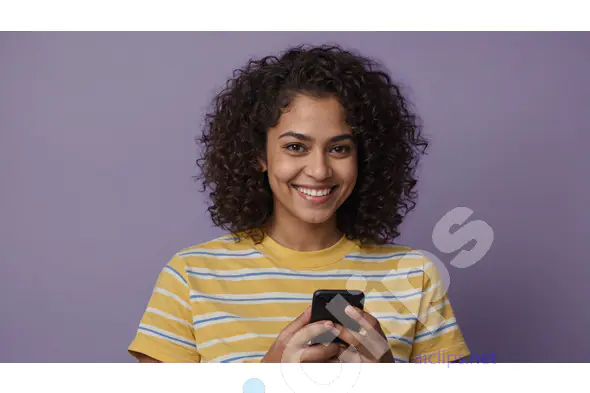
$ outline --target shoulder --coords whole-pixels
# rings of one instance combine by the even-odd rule
[[[359,247],[358,252],[354,254],[360,259],[383,261],[402,261],[405,263],[423,264],[426,257],[422,251],[408,246],[397,244],[363,244],[359,243]]]
[[[182,249],[175,254],[174,258],[178,261],[183,261],[186,266],[195,265],[200,265],[209,261],[213,260],[217,261],[253,258],[259,258],[262,254],[256,248],[253,241],[243,233],[239,232],[236,237],[234,234],[226,234],[208,241],[190,246]]]
[[[425,253],[421,250],[407,246],[398,244],[363,244],[359,243],[359,247],[356,252],[348,255],[346,259],[355,261],[357,268],[364,270],[369,270],[388,271],[397,274],[409,273],[413,276],[422,276],[430,263]]]

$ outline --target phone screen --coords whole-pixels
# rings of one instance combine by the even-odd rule
[[[360,325],[346,314],[344,310],[347,305],[351,305],[361,309],[364,309],[364,292],[356,290],[352,291],[344,290],[317,290],[314,294],[312,302],[312,309],[310,323],[325,320],[329,320],[356,332],[360,331]],[[327,332],[313,339],[310,344],[318,344],[320,343],[327,344],[331,342],[340,343],[344,343],[340,338],[336,337],[331,332]]]

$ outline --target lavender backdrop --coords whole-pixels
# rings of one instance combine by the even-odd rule
[[[194,137],[198,135],[205,106],[232,71],[252,56],[264,55],[298,43],[337,43],[380,59],[403,85],[422,116],[433,146],[421,169],[419,208],[409,216],[399,242],[433,252],[446,262],[454,256],[437,253],[431,238],[435,223],[452,208],[463,205],[476,211],[471,218],[485,220],[496,232],[490,252],[478,263],[466,269],[449,267],[452,282],[450,296],[465,336],[473,353],[494,353],[498,362],[590,361],[589,261],[581,250],[590,237],[590,198],[588,145],[590,94],[590,34],[577,33],[0,33],[0,362],[129,362],[126,348],[132,338],[159,271],[177,250],[221,235],[205,213],[204,199],[190,176],[196,174]]]

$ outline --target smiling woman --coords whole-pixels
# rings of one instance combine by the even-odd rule
[[[332,233],[334,244],[341,235],[333,230],[337,228],[336,211],[352,193],[357,180],[357,165],[356,150],[351,130],[345,119],[345,114],[338,100],[334,97],[317,98],[298,93],[293,99],[288,109],[284,111],[276,126],[269,129],[267,136],[266,158],[260,160],[261,169],[268,172],[268,178],[274,201],[274,219],[268,223],[274,227],[268,230],[275,233],[277,217],[290,217],[310,228],[319,236]],[[291,229],[302,225],[292,221]]]
[[[216,96],[200,141],[205,148],[199,161],[203,190],[209,189],[211,204],[208,209],[215,224],[230,234],[177,252],[162,271],[129,351],[141,361],[220,362],[260,361],[265,362],[409,362],[418,354],[440,353],[439,360],[465,358],[469,353],[435,265],[420,252],[392,243],[404,218],[415,206],[415,168],[428,145],[401,91],[374,61],[337,47],[293,47],[278,57],[271,56],[251,61],[228,81],[227,87]],[[364,310],[348,308],[347,313],[363,327],[362,334],[329,321],[310,322],[310,302],[317,289],[361,289],[367,294]],[[308,345],[311,339],[330,330],[346,344]]]

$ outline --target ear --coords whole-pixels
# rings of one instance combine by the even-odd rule
[[[264,159],[260,158],[258,159],[259,167],[260,171],[262,172],[266,172],[267,170],[267,165]]]

